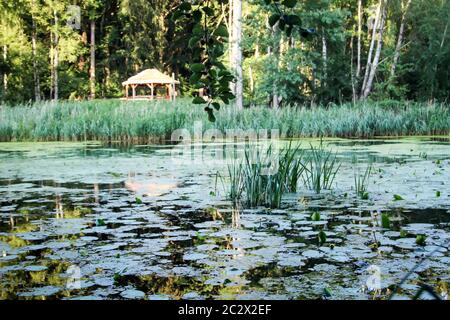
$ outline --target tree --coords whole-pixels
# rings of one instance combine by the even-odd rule
[[[236,97],[236,107],[238,110],[243,109],[243,80],[242,57],[242,48],[241,44],[242,38],[242,0],[232,0],[232,15],[233,29],[232,42],[232,58],[233,62],[232,66],[236,79],[234,86],[233,91]]]
[[[383,0],[381,0],[380,3],[379,12],[381,12],[381,17],[379,17],[375,25],[374,29],[378,29],[378,35],[377,46],[375,54],[373,61],[368,64],[368,72],[366,69],[366,74],[368,73],[367,81],[363,86],[361,98],[366,100],[372,89],[373,82],[378,66],[382,48],[383,44],[383,37],[386,19],[387,9],[386,5]]]
[[[405,4],[402,0],[402,7],[403,11],[401,21],[397,43],[394,54],[393,62],[391,68],[391,78],[395,77],[395,73],[396,69],[403,43],[404,32],[405,28],[406,18],[410,4],[411,4],[411,0],[407,0]]]

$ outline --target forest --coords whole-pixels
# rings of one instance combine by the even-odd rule
[[[270,300],[302,300],[302,305],[290,304],[294,314],[305,307],[304,300],[448,300],[450,291],[450,29],[450,0],[0,0],[0,300],[197,300],[194,307],[213,300],[239,300],[231,306],[271,305]],[[175,317],[181,304],[161,304],[163,314]],[[273,316],[285,307],[273,304]]]
[[[337,104],[369,99],[375,101],[390,101],[447,102],[450,91],[450,33],[448,26],[450,19],[450,2],[443,0],[301,0],[296,1],[231,0],[227,1],[205,1],[211,9],[211,21],[225,26],[230,36],[225,42],[221,62],[234,73],[242,87],[243,107],[266,106],[274,107],[299,105],[306,106]],[[191,80],[193,74],[190,63],[198,58],[198,52],[188,45],[197,25],[194,20],[177,20],[173,17],[184,0],[3,0],[0,4],[0,82],[0,102],[9,105],[47,100],[78,100],[123,97],[121,82],[143,69],[156,68],[170,74],[174,73],[181,81],[180,94],[184,96],[195,94],[197,89]],[[286,19],[302,27],[285,26]],[[241,41],[237,51],[233,44],[237,38]]]

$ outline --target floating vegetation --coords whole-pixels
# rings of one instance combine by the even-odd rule
[[[319,212],[314,212],[311,217],[312,222],[313,221],[317,221],[316,222],[321,220],[321,216]]]
[[[296,192],[298,181],[303,171],[303,166],[300,161],[296,156],[299,152],[299,146],[294,148],[291,142],[287,148],[279,152],[274,150],[272,144],[265,150],[261,150],[256,147],[245,149],[245,158],[242,163],[235,159],[228,166],[229,190],[228,194],[231,200],[235,203],[242,199],[244,205],[249,208],[260,206],[265,206],[271,208],[279,208],[284,194],[288,192]]]
[[[385,213],[381,214],[381,224],[382,228],[386,229],[390,229],[391,227],[391,221],[389,215]]]
[[[362,176],[359,172],[359,171],[354,173],[354,179],[355,191],[357,196],[364,200],[368,200],[369,196],[368,191],[367,193],[371,172],[372,174],[373,166],[370,162]]]
[[[427,236],[422,234],[418,234],[420,235],[417,235],[416,240],[416,244],[421,246],[425,246],[426,244],[426,242]]]
[[[382,141],[330,140],[342,164],[333,185],[340,184],[333,192],[317,194],[302,184],[306,170],[296,177],[274,176],[284,189],[278,208],[271,208],[272,197],[263,197],[257,206],[247,208],[243,168],[260,172],[269,167],[267,162],[260,168],[247,168],[244,159],[236,162],[237,173],[236,204],[230,201],[230,180],[226,163],[194,165],[172,162],[171,146],[141,146],[45,144],[9,144],[0,148],[0,299],[338,299],[386,299],[393,290],[399,298],[413,299],[425,283],[429,287],[420,297],[433,293],[442,298],[448,297],[448,238],[450,220],[447,196],[450,173],[445,167],[441,175],[430,175],[437,167],[431,160],[448,158],[449,144],[442,141],[428,149],[428,139],[420,142],[408,140]],[[376,174],[371,174],[370,203],[346,196],[354,186],[354,168],[350,158],[355,152],[364,163],[376,162]],[[274,164],[289,163],[281,172],[294,172],[297,163],[307,164],[310,151],[283,142]],[[164,193],[143,198],[142,193],[128,187],[122,180],[129,175],[132,170],[144,189],[164,187]],[[370,266],[384,270],[379,290],[361,289],[371,275]],[[420,160],[411,153],[411,149],[428,151],[429,161]],[[261,192],[272,190],[267,177],[261,177]],[[219,180],[227,192],[208,193]],[[399,167],[392,158],[406,158],[406,163]],[[393,194],[403,195],[405,201],[393,202]],[[431,259],[415,267],[422,259],[434,252]],[[263,163],[268,154],[265,149],[259,156]],[[296,180],[298,193],[291,194]],[[321,141],[308,141],[317,148]],[[116,178],[107,172],[121,173]],[[137,204],[136,197],[142,197],[142,203]],[[174,187],[165,188],[168,180]],[[441,197],[436,197],[436,190],[442,192]],[[412,270],[410,277],[401,281]],[[79,284],[79,289],[68,284]]]
[[[334,154],[330,151],[325,150],[323,143],[321,140],[319,147],[310,146],[310,155],[307,159],[304,165],[305,173],[303,177],[303,181],[305,186],[319,194],[323,190],[331,190],[337,174],[341,166],[336,154]]]
[[[318,238],[319,246],[321,246],[326,243],[327,239],[326,233],[322,230],[321,230],[318,235]]]

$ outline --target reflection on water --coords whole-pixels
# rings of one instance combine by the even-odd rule
[[[194,299],[217,298],[238,299],[385,298],[404,275],[425,255],[442,247],[418,269],[400,291],[400,297],[412,297],[421,282],[429,284],[441,295],[448,293],[449,271],[450,188],[450,145],[447,140],[419,140],[369,141],[329,140],[329,145],[344,162],[334,192],[316,195],[300,187],[299,193],[286,196],[281,209],[273,210],[262,208],[244,209],[231,206],[221,185],[228,182],[218,180],[217,171],[225,177],[226,167],[223,163],[198,162],[197,166],[183,161],[183,157],[173,160],[172,146],[126,146],[91,144],[0,144],[0,299]],[[363,201],[354,196],[353,175],[355,168],[370,160],[375,162],[369,200]],[[372,292],[366,286],[370,266],[377,266],[382,272],[380,291]],[[382,215],[389,216],[390,229],[382,228]],[[317,236],[322,229],[326,234],[326,242],[321,244]],[[312,213],[319,211],[321,217],[319,221],[312,219]],[[393,201],[393,194],[402,195],[403,201]],[[417,236],[425,236],[425,243],[417,244]],[[305,148],[318,141],[308,140],[303,142]]]

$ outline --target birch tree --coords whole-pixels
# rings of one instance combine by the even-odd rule
[[[358,0],[358,29],[357,58],[357,63],[356,78],[359,79],[361,71],[361,47],[362,27],[362,18],[363,20],[362,13],[362,0]]]
[[[232,65],[233,69],[236,79],[234,87],[236,87],[234,91],[236,98],[236,108],[239,110],[243,109],[243,78],[242,55],[242,0],[233,0],[232,3],[233,4],[232,11],[233,31],[232,38],[233,38],[232,42],[233,46],[232,55],[233,64]]]
[[[383,36],[384,32],[387,13],[387,7],[384,3],[384,1],[381,1],[380,5],[382,13],[381,14],[381,18],[379,26],[379,31],[375,56],[373,61],[371,64],[370,72],[368,78],[367,83],[362,96],[363,99],[367,99],[372,89],[373,82],[378,66],[380,58],[383,45]]]
[[[360,96],[362,100],[363,98],[371,68],[372,66],[372,60],[373,52],[375,45],[377,30],[379,23],[383,0],[380,0],[378,6],[376,10],[376,16],[373,25],[371,40],[368,55],[363,82]]]
[[[393,63],[391,67],[391,77],[394,78],[396,69],[403,43],[404,31],[406,22],[406,18],[410,4],[411,4],[411,0],[408,0],[406,4],[402,3],[403,10],[399,33],[395,50],[394,54]]]
[[[95,40],[95,32],[96,28],[95,21],[92,17],[91,19],[90,24],[90,69],[89,73],[90,91],[90,99],[95,99],[96,91],[96,68],[95,53],[96,53],[95,49],[96,45]]]
[[[35,15],[35,11],[36,9],[35,4],[35,0],[31,0],[31,8],[32,32],[31,30],[32,36],[32,59],[33,67],[34,89],[34,93],[35,101],[38,102],[41,100],[41,91],[40,84],[39,67],[37,49],[37,27]]]

